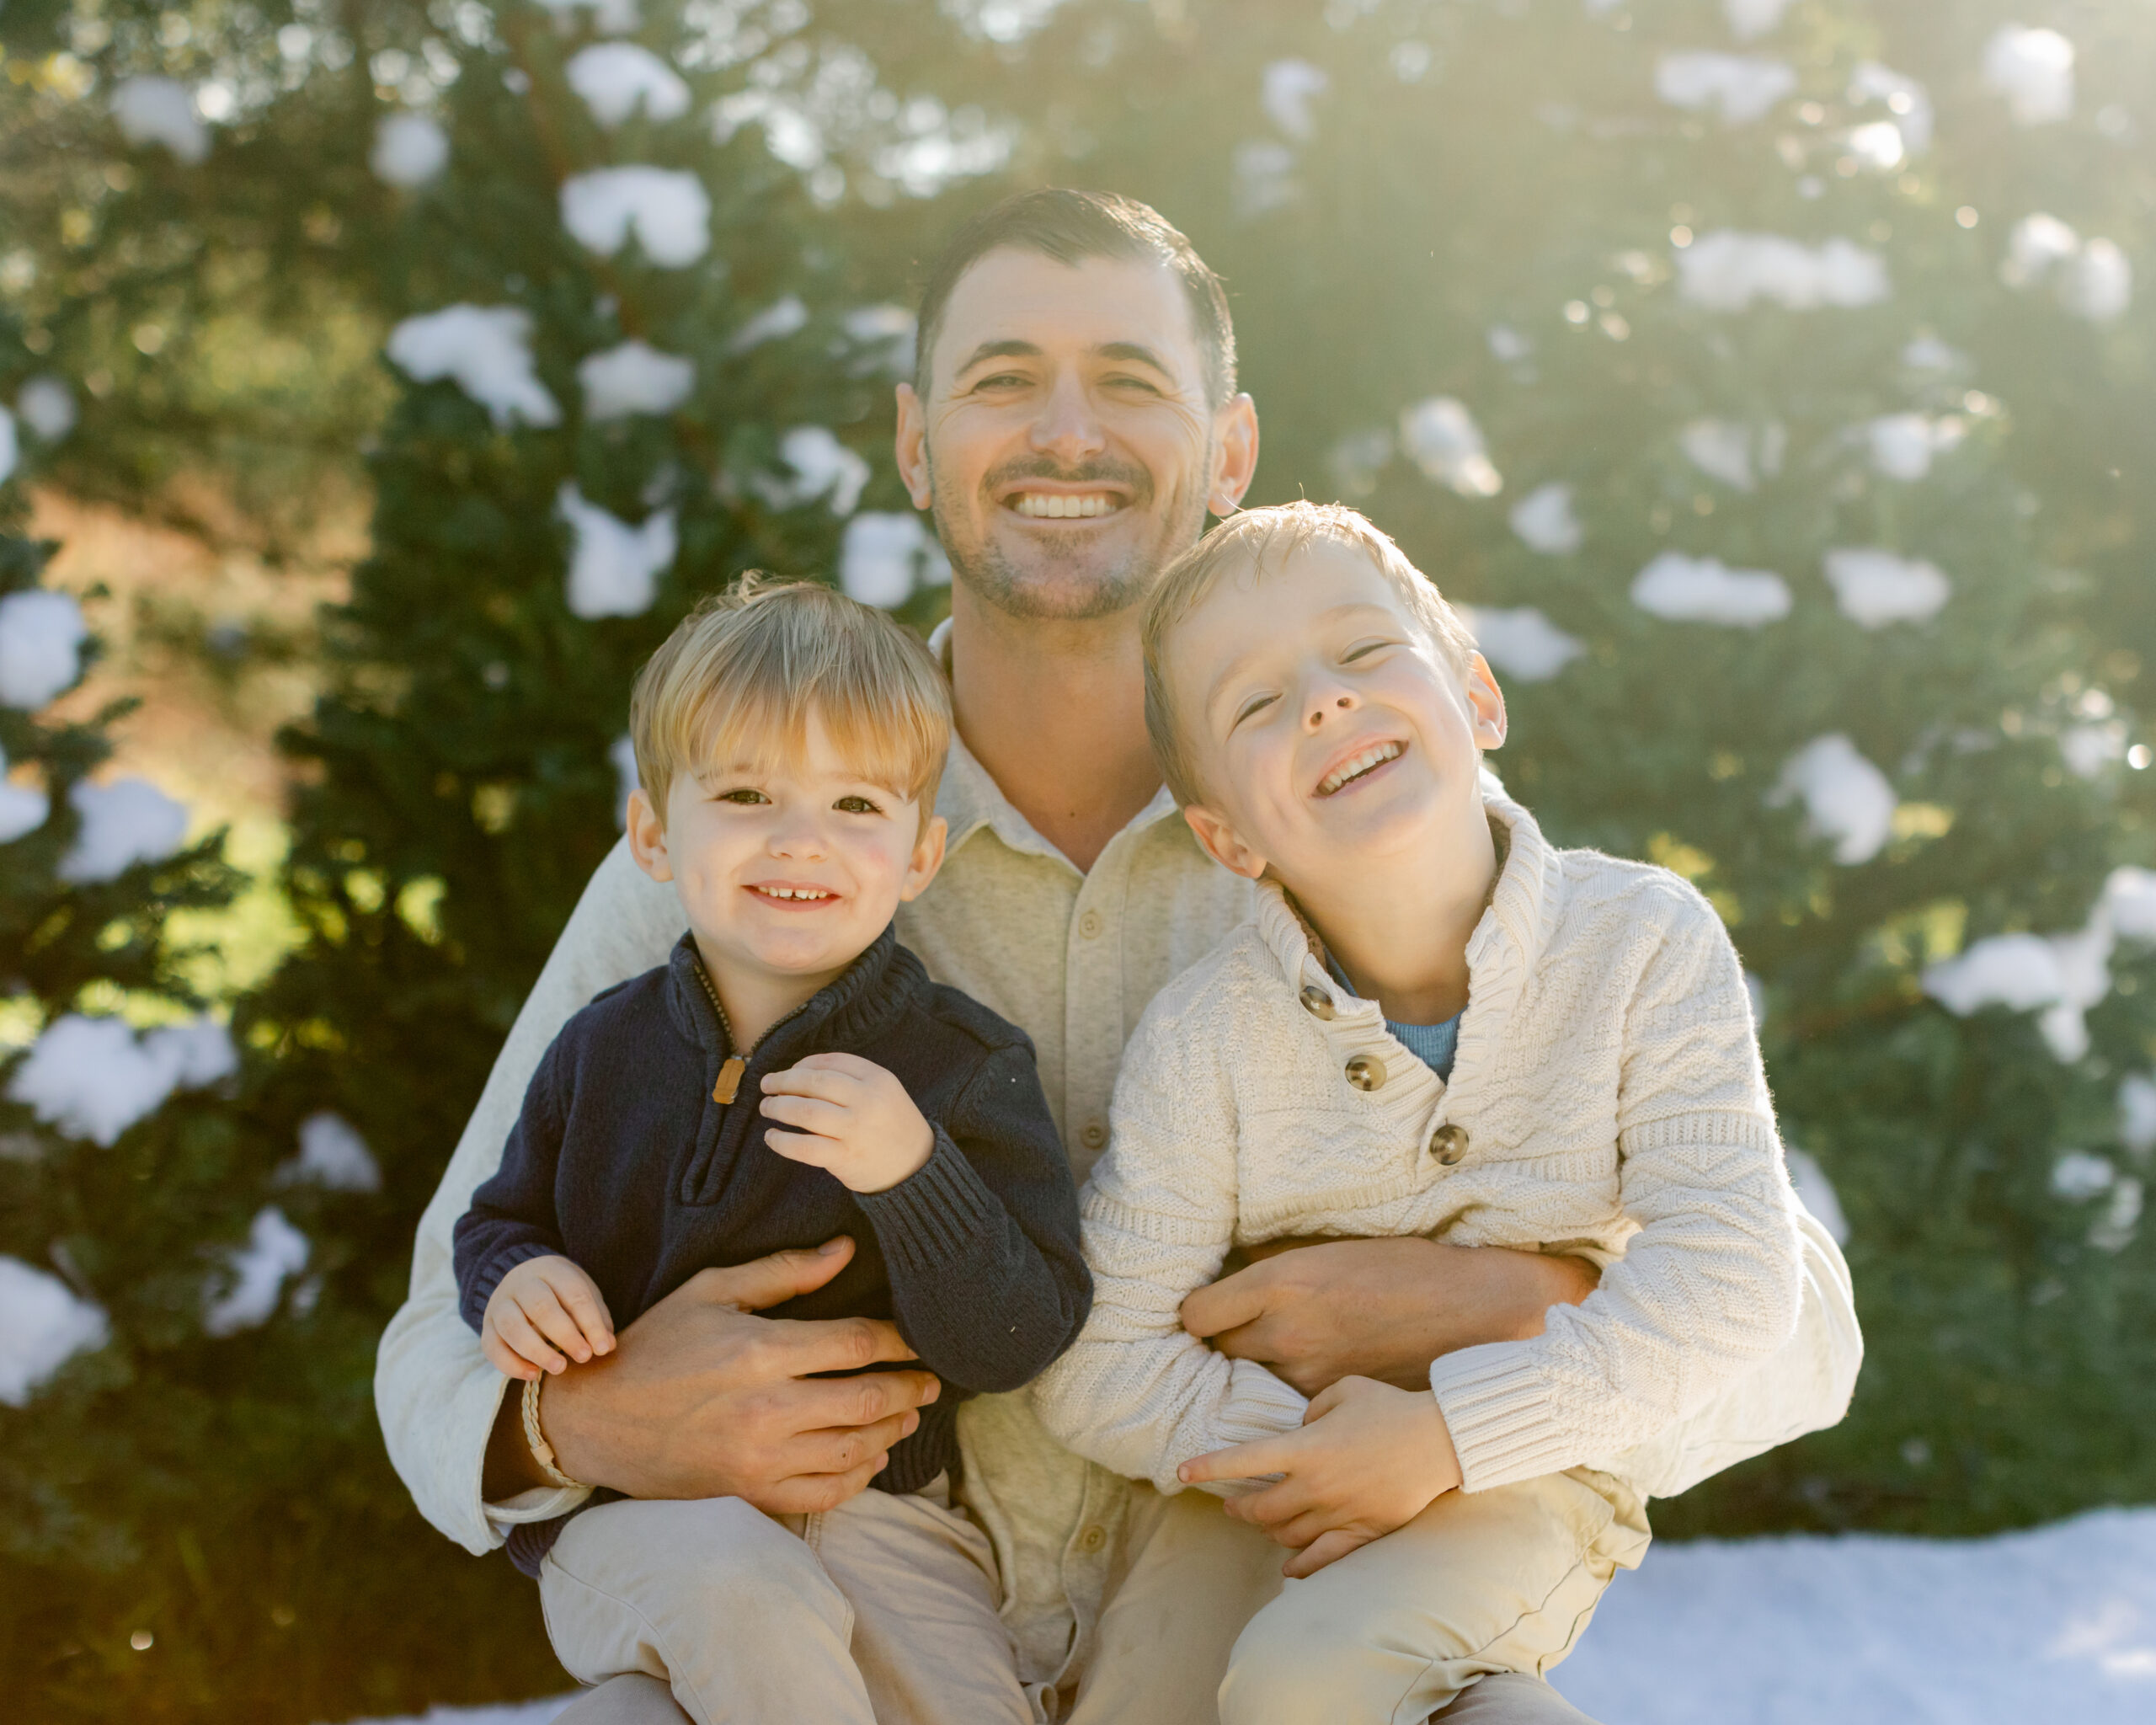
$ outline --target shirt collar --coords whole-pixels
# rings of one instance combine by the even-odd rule
[[[1011,803],[954,729],[937,802],[937,811],[947,823],[947,854],[955,854],[969,838],[985,826],[1013,852],[1043,856],[1077,871],[1055,845],[1041,835]],[[1133,835],[1177,811],[1173,798],[1165,785],[1123,830]],[[947,679],[950,674],[951,621],[947,617],[930,635],[928,646]]]

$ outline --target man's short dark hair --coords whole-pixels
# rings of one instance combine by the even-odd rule
[[[974,217],[954,235],[932,264],[925,283],[919,312],[915,387],[924,398],[928,396],[931,355],[950,296],[966,271],[985,254],[1005,248],[1035,252],[1071,267],[1092,258],[1166,264],[1183,288],[1199,347],[1209,403],[1217,408],[1233,398],[1237,383],[1234,329],[1220,279],[1200,258],[1187,238],[1150,206],[1116,194],[1048,188],[1014,195]]]

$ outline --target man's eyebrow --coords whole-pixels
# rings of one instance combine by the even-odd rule
[[[1039,357],[1042,352],[1038,344],[1017,338],[983,342],[955,369],[953,377],[962,376],[974,367],[990,359],[1015,357]]]
[[[1126,361],[1143,365],[1153,370],[1164,377],[1172,379],[1177,376],[1172,367],[1154,350],[1140,343],[1123,341],[1102,344],[1094,350],[1097,355],[1105,359]]]

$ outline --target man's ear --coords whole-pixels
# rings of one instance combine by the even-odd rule
[[[627,829],[632,852],[639,868],[651,879],[662,883],[671,881],[673,875],[664,825],[655,805],[648,793],[640,787],[631,793],[627,814]]]
[[[919,836],[899,895],[901,902],[910,902],[926,889],[939,871],[945,856],[947,836],[947,824],[942,816],[929,814],[922,822]]]
[[[1255,880],[1263,874],[1267,861],[1247,845],[1235,832],[1225,818],[1202,805],[1194,804],[1184,807],[1183,816],[1203,848],[1211,857],[1234,873]]]
[[[1221,519],[1235,512],[1254,478],[1259,451],[1259,430],[1254,399],[1247,393],[1238,394],[1216,414],[1214,426],[1215,461],[1206,505],[1210,513]]]
[[[1474,737],[1478,747],[1485,751],[1502,747],[1508,735],[1508,718],[1503,694],[1485,657],[1477,651],[1470,654],[1465,681],[1465,691],[1473,721]]]
[[[931,504],[931,467],[926,444],[926,422],[925,407],[910,382],[899,382],[896,387],[897,421],[894,436],[894,452],[899,472],[915,510],[926,510]]]

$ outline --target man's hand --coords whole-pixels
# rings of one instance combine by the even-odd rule
[[[772,1514],[829,1510],[857,1493],[885,1463],[889,1448],[919,1425],[918,1407],[937,1399],[939,1381],[926,1370],[876,1372],[836,1379],[813,1375],[915,1358],[890,1322],[862,1318],[803,1322],[759,1318],[751,1313],[823,1285],[850,1260],[853,1243],[842,1236],[814,1251],[782,1252],[739,1267],[702,1271],[626,1328],[614,1353],[549,1380],[542,1408],[542,1424],[562,1469],[576,1478],[639,1498],[681,1499],[734,1495]],[[515,1397],[507,1397],[488,1451],[485,1493],[493,1502],[543,1482],[524,1442]]]
[[[900,1082],[886,1069],[851,1053],[824,1053],[809,1055],[787,1071],[763,1076],[761,1115],[796,1130],[766,1130],[765,1140],[772,1151],[789,1159],[825,1169],[856,1194],[883,1192],[918,1172],[931,1156],[935,1142],[932,1130]]]
[[[1182,1306],[1183,1327],[1225,1355],[1261,1362],[1307,1397],[1353,1375],[1427,1391],[1431,1361],[1466,1346],[1539,1336],[1549,1306],[1582,1302],[1598,1284],[1595,1268],[1578,1259],[1493,1247],[1459,1247],[1411,1236],[1380,1239],[1273,1242],[1249,1254],[1262,1260],[1189,1295]]]
[[[1177,1477],[1188,1484],[1283,1474],[1279,1482],[1225,1502],[1226,1514],[1257,1526],[1294,1553],[1283,1566],[1283,1577],[1300,1579],[1412,1519],[1442,1494],[1460,1486],[1462,1476],[1448,1429],[1432,1391],[1402,1390],[1364,1377],[1348,1377],[1310,1401],[1301,1431],[1219,1450],[1182,1464]]]

